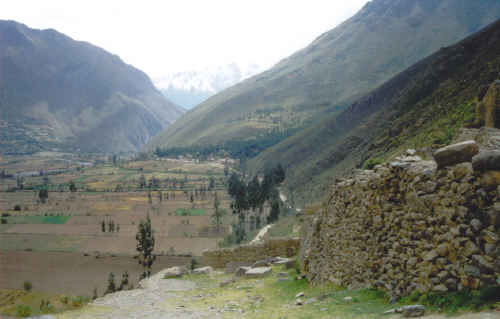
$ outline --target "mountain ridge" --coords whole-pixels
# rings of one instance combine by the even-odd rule
[[[23,24],[11,20],[0,22],[0,110],[4,124],[10,127],[3,132],[0,148],[3,152],[23,153],[49,149],[78,150],[92,152],[123,152],[137,151],[154,135],[171,123],[182,114],[182,110],[163,97],[145,73],[125,63],[117,56],[87,42],[75,40],[53,29],[39,30],[30,28]],[[114,121],[119,117],[127,121],[127,127],[118,121]],[[103,134],[110,139],[102,139]],[[113,125],[108,125],[112,119]]]
[[[287,168],[287,189],[292,190],[302,203],[307,198],[319,198],[328,191],[327,186],[333,178],[339,177],[354,169],[389,159],[408,148],[424,149],[431,150],[445,145],[458,135],[460,127],[474,125],[476,118],[476,109],[490,84],[500,77],[500,19],[484,29],[466,38],[452,46],[446,47],[410,67],[354,103],[338,116],[326,119],[315,127],[304,131],[267,150],[249,162],[250,171],[255,173],[278,163],[283,163]]]
[[[443,46],[450,45],[498,18],[500,5],[494,1],[473,2],[450,0],[437,2],[429,0],[419,1],[397,1],[375,0],[365,5],[358,13],[337,27],[321,35],[308,46],[280,62],[271,69],[248,79],[212,97],[153,139],[148,145],[148,149],[212,144],[221,145],[230,140],[250,140],[277,130],[304,128],[313,125],[327,116],[337,114],[351,103],[409,66]]]

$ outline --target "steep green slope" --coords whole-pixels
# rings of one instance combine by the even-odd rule
[[[295,192],[299,202],[305,198],[317,198],[325,192],[329,180],[365,163],[370,159],[386,159],[407,148],[437,147],[450,142],[461,126],[471,124],[475,116],[475,107],[482,99],[489,85],[500,77],[500,20],[490,26],[453,46],[445,48],[416,64],[357,101],[338,116],[328,118],[319,125],[302,132],[267,150],[248,164],[254,172],[281,163],[287,166],[287,187]]]
[[[220,144],[233,140],[252,140],[267,139],[269,134],[280,133],[292,129],[308,127],[326,116],[340,112],[352,102],[419,60],[446,45],[450,45],[500,17],[500,2],[495,0],[468,1],[464,0],[374,0],[369,3],[353,17],[334,29],[322,35],[307,47],[281,62],[269,70],[220,93],[201,104],[152,140],[148,147],[152,149],[158,146],[165,147]]]
[[[0,21],[0,127],[0,152],[24,153],[47,149],[60,148],[67,150],[99,151],[103,152],[136,151],[146,143],[150,138],[176,119],[182,114],[181,110],[166,99],[155,88],[146,74],[126,64],[118,57],[88,43],[76,41],[54,30],[35,30],[14,21]]]

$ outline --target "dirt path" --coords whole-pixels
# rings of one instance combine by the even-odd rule
[[[256,236],[250,243],[251,245],[259,243],[263,240],[264,236],[266,235],[268,231],[273,225],[274,224],[269,224],[262,228]]]
[[[178,293],[184,291],[194,289],[198,286],[191,281],[174,279],[162,279],[165,273],[162,271],[150,278],[149,280],[141,282],[142,289],[137,289],[109,294],[104,297],[96,299],[93,303],[79,310],[56,315],[55,318],[66,319],[132,319],[140,318],[151,319],[194,319],[219,318],[215,313],[206,313],[195,310],[189,309],[189,302],[184,302],[178,298]]]

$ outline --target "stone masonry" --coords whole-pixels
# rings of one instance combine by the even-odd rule
[[[466,162],[438,169],[435,160],[425,161],[416,156],[403,156],[393,162],[378,166],[373,170],[359,171],[351,178],[341,180],[333,188],[322,210],[308,218],[306,234],[301,246],[301,261],[308,279],[314,283],[329,281],[341,286],[382,288],[395,296],[406,295],[416,289],[422,292],[444,292],[467,288],[476,289],[485,285],[500,284],[500,172],[489,170],[474,170],[472,163]],[[484,162],[484,153],[477,159]],[[491,153],[489,158],[499,153]]]

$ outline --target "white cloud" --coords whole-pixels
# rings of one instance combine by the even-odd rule
[[[260,65],[269,66],[305,46],[322,33],[332,28],[353,14],[365,4],[367,0],[336,1],[316,0],[301,1],[267,0],[242,1],[238,0],[186,0],[168,1],[146,0],[139,1],[115,0],[98,1],[94,0],[81,1],[51,0],[37,1],[31,0],[18,0],[2,3],[0,19],[16,20],[34,28],[53,28],[78,40],[88,41],[118,55],[125,61],[143,70],[153,77],[157,77],[167,73],[225,65],[232,62],[243,64],[256,63]]]

